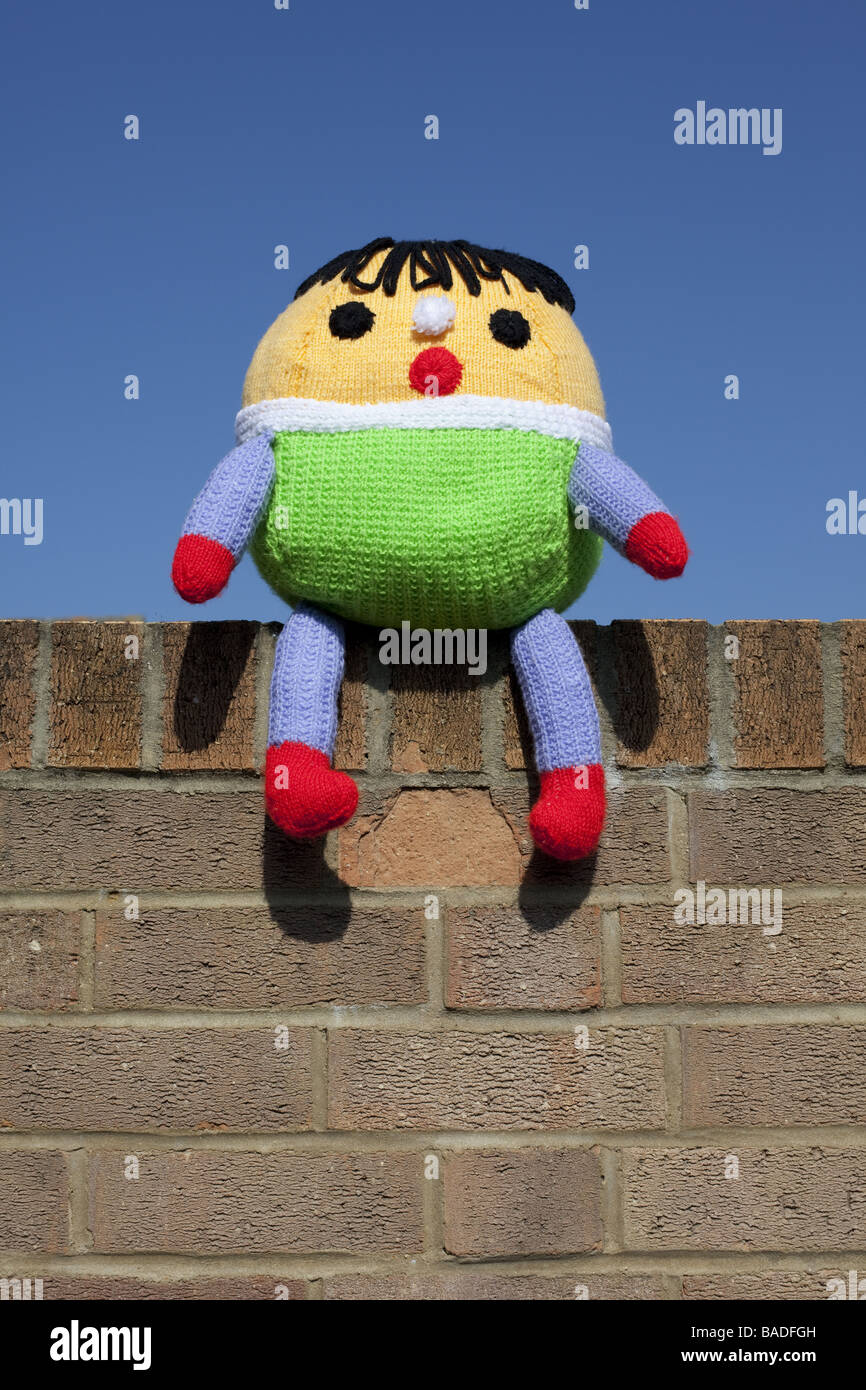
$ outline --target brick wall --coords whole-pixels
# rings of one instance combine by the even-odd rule
[[[321,848],[294,847],[265,825],[257,769],[263,760],[267,688],[276,629],[241,623],[151,626],[122,622],[0,623],[0,1274],[44,1279],[44,1296],[291,1298],[827,1298],[827,1281],[866,1265],[866,623],[575,623],[600,699],[611,801],[608,830],[594,865],[560,866],[530,853],[525,733],[497,638],[486,677],[380,666],[374,649],[352,634],[337,761],[357,775],[362,797],[356,820]],[[676,924],[673,894],[693,883],[783,890],[783,926]]]

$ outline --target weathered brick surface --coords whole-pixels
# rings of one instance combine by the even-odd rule
[[[669,812],[668,795],[663,787],[637,787],[628,790],[616,789],[609,790],[606,825],[599,849],[591,859],[572,864],[553,860],[535,850],[528,827],[529,812],[535,797],[526,787],[491,789],[492,803],[502,814],[512,831],[521,856],[521,872],[528,882],[548,884],[597,885],[666,882],[671,877],[668,838]]]
[[[749,1300],[816,1301],[829,1300],[831,1293],[840,1293],[839,1279],[845,1282],[846,1290],[850,1287],[848,1270],[839,1268],[789,1272],[770,1269],[764,1272],[753,1274],[745,1273],[684,1275],[682,1287],[683,1298],[693,1300]],[[859,1296],[866,1294],[866,1284]]]
[[[4,620],[0,623],[0,771],[29,767],[31,755],[32,725],[36,707],[35,672],[39,640],[38,624],[32,621]]]
[[[60,1010],[74,1007],[78,998],[78,977],[80,926],[78,913],[20,911],[0,913],[0,1010]]]
[[[493,907],[449,908],[446,916],[448,960],[446,1005],[455,1009],[585,1009],[600,1005],[601,909],[591,906],[571,912],[561,907],[528,905],[521,908]]]
[[[66,1163],[63,1154],[46,1150],[31,1152],[13,1151],[0,1149],[0,1249],[25,1252],[64,1253],[69,1249],[68,1230],[68,1181]],[[24,1272],[10,1263],[0,1274],[20,1274]]]
[[[278,1040],[273,1029],[166,1029],[94,1028],[32,1029],[0,1029],[0,1127],[21,1130],[94,1130],[276,1131],[307,1129],[311,1116],[310,1043],[308,1030],[291,1030]]]
[[[350,886],[386,888],[398,886],[472,886],[516,883],[520,869],[520,856],[510,826],[493,805],[488,790],[467,788],[445,790],[406,789],[368,809],[362,805],[356,818],[340,832],[340,874]]]
[[[137,921],[127,921],[120,906],[97,914],[95,1002],[99,1008],[247,1008],[298,1007],[311,1005],[412,1004],[426,999],[423,944],[425,919],[421,902],[416,908],[280,907],[264,908],[144,909]]]
[[[103,1276],[45,1276],[43,1282],[43,1301],[71,1300],[164,1301],[296,1301],[308,1298],[308,1285],[304,1280],[264,1276],[250,1276],[239,1274],[220,1278],[194,1277],[170,1280]]]
[[[416,1252],[421,1248],[422,1166],[418,1156],[400,1154],[302,1155],[189,1151],[182,1153],[144,1153],[139,1156],[139,1179],[131,1182],[124,1174],[124,1154],[102,1152],[93,1156],[90,1185],[90,1223],[97,1252],[140,1251],[199,1254],[277,1252]]]
[[[610,626],[615,648],[618,701],[617,730],[619,735],[618,764],[630,767],[658,766],[674,762],[696,767],[706,763],[709,731],[709,696],[707,676],[707,624],[694,621],[662,621],[656,622],[616,621]]]
[[[394,707],[391,748],[392,768],[398,772],[418,772],[451,770],[476,771],[481,769],[481,716],[480,677],[469,674],[465,667],[405,666],[391,666],[391,689]]]
[[[83,890],[97,887],[126,892],[171,889],[181,892],[200,889],[262,892],[285,886],[314,886],[323,871],[321,847],[290,842],[265,821],[261,791],[181,792],[142,787],[100,791],[98,797],[88,790],[0,791],[0,887],[48,891]]]
[[[791,1251],[862,1249],[866,1217],[866,1150],[815,1146],[805,1149],[753,1148],[734,1143],[725,1148],[627,1149],[623,1155],[625,1246],[626,1250]],[[739,1164],[737,1178],[725,1174],[735,1172],[734,1163]]]
[[[859,768],[866,766],[866,620],[858,620],[841,623],[841,656],[843,679],[844,738],[845,759],[849,766]]]
[[[140,765],[142,701],[141,692],[145,629],[141,622],[128,620],[98,624],[84,621],[54,622],[52,629],[50,736],[48,762],[51,767],[133,769]]]
[[[733,623],[710,634],[703,622],[574,623],[614,745],[606,748],[610,808],[599,854],[575,866],[536,853],[527,827],[539,779],[525,768],[529,732],[508,664],[507,634],[492,634],[484,678],[454,669],[378,668],[375,634],[349,624],[335,763],[357,773],[361,808],[349,827],[313,846],[291,842],[266,820],[257,769],[267,715],[262,703],[278,624],[144,624],[57,622],[50,652],[37,623],[0,623],[0,1278],[42,1277],[45,1298],[306,1300],[821,1299],[866,1291],[866,1089],[866,854],[866,624]],[[721,926],[675,922],[676,890],[701,878],[708,890],[782,889],[781,929],[753,917]],[[738,636],[736,660],[708,669],[707,654]],[[128,636],[140,637],[138,659],[126,658]],[[840,639],[842,690],[833,688]]]
[[[866,790],[853,787],[827,790],[745,789],[726,791],[697,790],[689,796],[689,811],[692,879],[702,879],[709,883],[744,885],[777,885],[792,882],[849,884],[866,884],[866,856],[863,852],[863,827],[866,822]]]
[[[689,1028],[683,1029],[684,1123],[694,1129],[720,1124],[777,1125],[866,1124],[866,1027],[814,1025],[766,1026],[751,1028]]]
[[[740,767],[778,768],[819,767],[824,766],[823,733],[822,665],[820,624],[816,622],[743,621],[726,623],[725,631],[738,639],[739,655],[729,663],[736,688],[734,715],[736,765]]]
[[[478,1272],[469,1267],[440,1275],[337,1275],[324,1280],[324,1296],[326,1300],[474,1301],[657,1300],[665,1297],[664,1281],[658,1276],[621,1274],[603,1275],[580,1273],[565,1276],[500,1274],[489,1270]]]
[[[765,934],[764,923],[751,921],[717,926],[676,924],[673,905],[646,907],[628,905],[620,909],[622,953],[622,996],[624,1003],[710,1003],[857,1002],[863,999],[863,983],[866,978],[866,904],[851,899],[836,899],[791,906],[782,896],[782,932]]]
[[[344,676],[339,699],[339,719],[337,737],[334,753],[334,766],[346,770],[359,770],[365,768],[367,761],[367,739],[366,735],[368,648],[358,628],[352,624],[347,624]]]
[[[661,1029],[590,1029],[587,1035],[480,1033],[404,1034],[342,1029],[332,1034],[329,1063],[331,1126],[348,1129],[558,1130],[579,1127],[606,1129],[656,1129],[664,1123]]]
[[[600,1250],[602,1241],[601,1204],[602,1182],[598,1154],[584,1150],[559,1151],[544,1149],[486,1153],[473,1152],[448,1155],[445,1162],[445,1219],[444,1242],[446,1250],[457,1256],[502,1256],[557,1255]]]
[[[164,624],[161,628],[164,668],[162,768],[173,771],[191,770],[236,771],[250,770],[254,767],[255,679],[257,623],[238,621]]]

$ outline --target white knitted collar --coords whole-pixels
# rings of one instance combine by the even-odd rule
[[[448,428],[515,429],[538,432],[552,437],[586,442],[606,452],[612,452],[611,430],[606,421],[594,414],[566,405],[474,395],[450,395],[431,398],[419,396],[418,400],[359,404],[290,397],[267,400],[246,407],[237,414],[235,427],[238,444],[267,431],[337,432],[381,428]]]

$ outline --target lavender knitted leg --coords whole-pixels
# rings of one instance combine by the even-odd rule
[[[222,544],[238,559],[258,523],[271,491],[275,470],[271,444],[272,433],[263,433],[232,450],[215,468],[193,503],[183,528],[183,535],[193,534],[203,536]]]
[[[650,513],[669,511],[662,502],[630,467],[615,456],[581,442],[566,491],[573,507],[584,506],[588,514],[589,528],[604,538],[620,553],[624,553],[630,531],[641,518]]]
[[[516,670],[534,741],[536,764],[539,772],[560,768],[602,763],[598,717],[586,668],[578,646],[565,620],[551,609],[545,609],[511,633],[511,657]]]
[[[333,616],[304,602],[293,611],[278,640],[271,686],[268,745],[273,746],[286,742],[299,742],[332,756],[337,725],[337,702],[344,669],[344,633],[342,623]]]

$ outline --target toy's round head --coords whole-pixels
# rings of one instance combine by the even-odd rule
[[[283,397],[361,403],[409,401],[438,388],[424,381],[422,354],[436,352],[440,361],[439,395],[458,394],[561,404],[604,417],[604,403],[594,362],[572,317],[575,302],[563,279],[539,263],[504,252],[486,251],[466,243],[393,243],[386,239],[333,260],[301,285],[292,304],[278,317],[259,344],[246,377],[243,406]],[[442,318],[435,316],[445,299],[450,307]]]
[[[572,317],[574,298],[559,275],[534,260],[461,242],[398,242],[381,239],[330,261],[300,286],[293,302],[264,334],[247,373],[237,427],[239,440],[266,429],[273,431],[277,476],[271,504],[253,543],[253,553],[267,581],[290,602],[301,597],[362,622],[391,627],[405,620],[425,626],[504,627],[518,623],[542,607],[564,608],[581,592],[599,559],[598,538],[572,527],[565,493],[580,439],[610,449],[602,393],[592,358]]]

